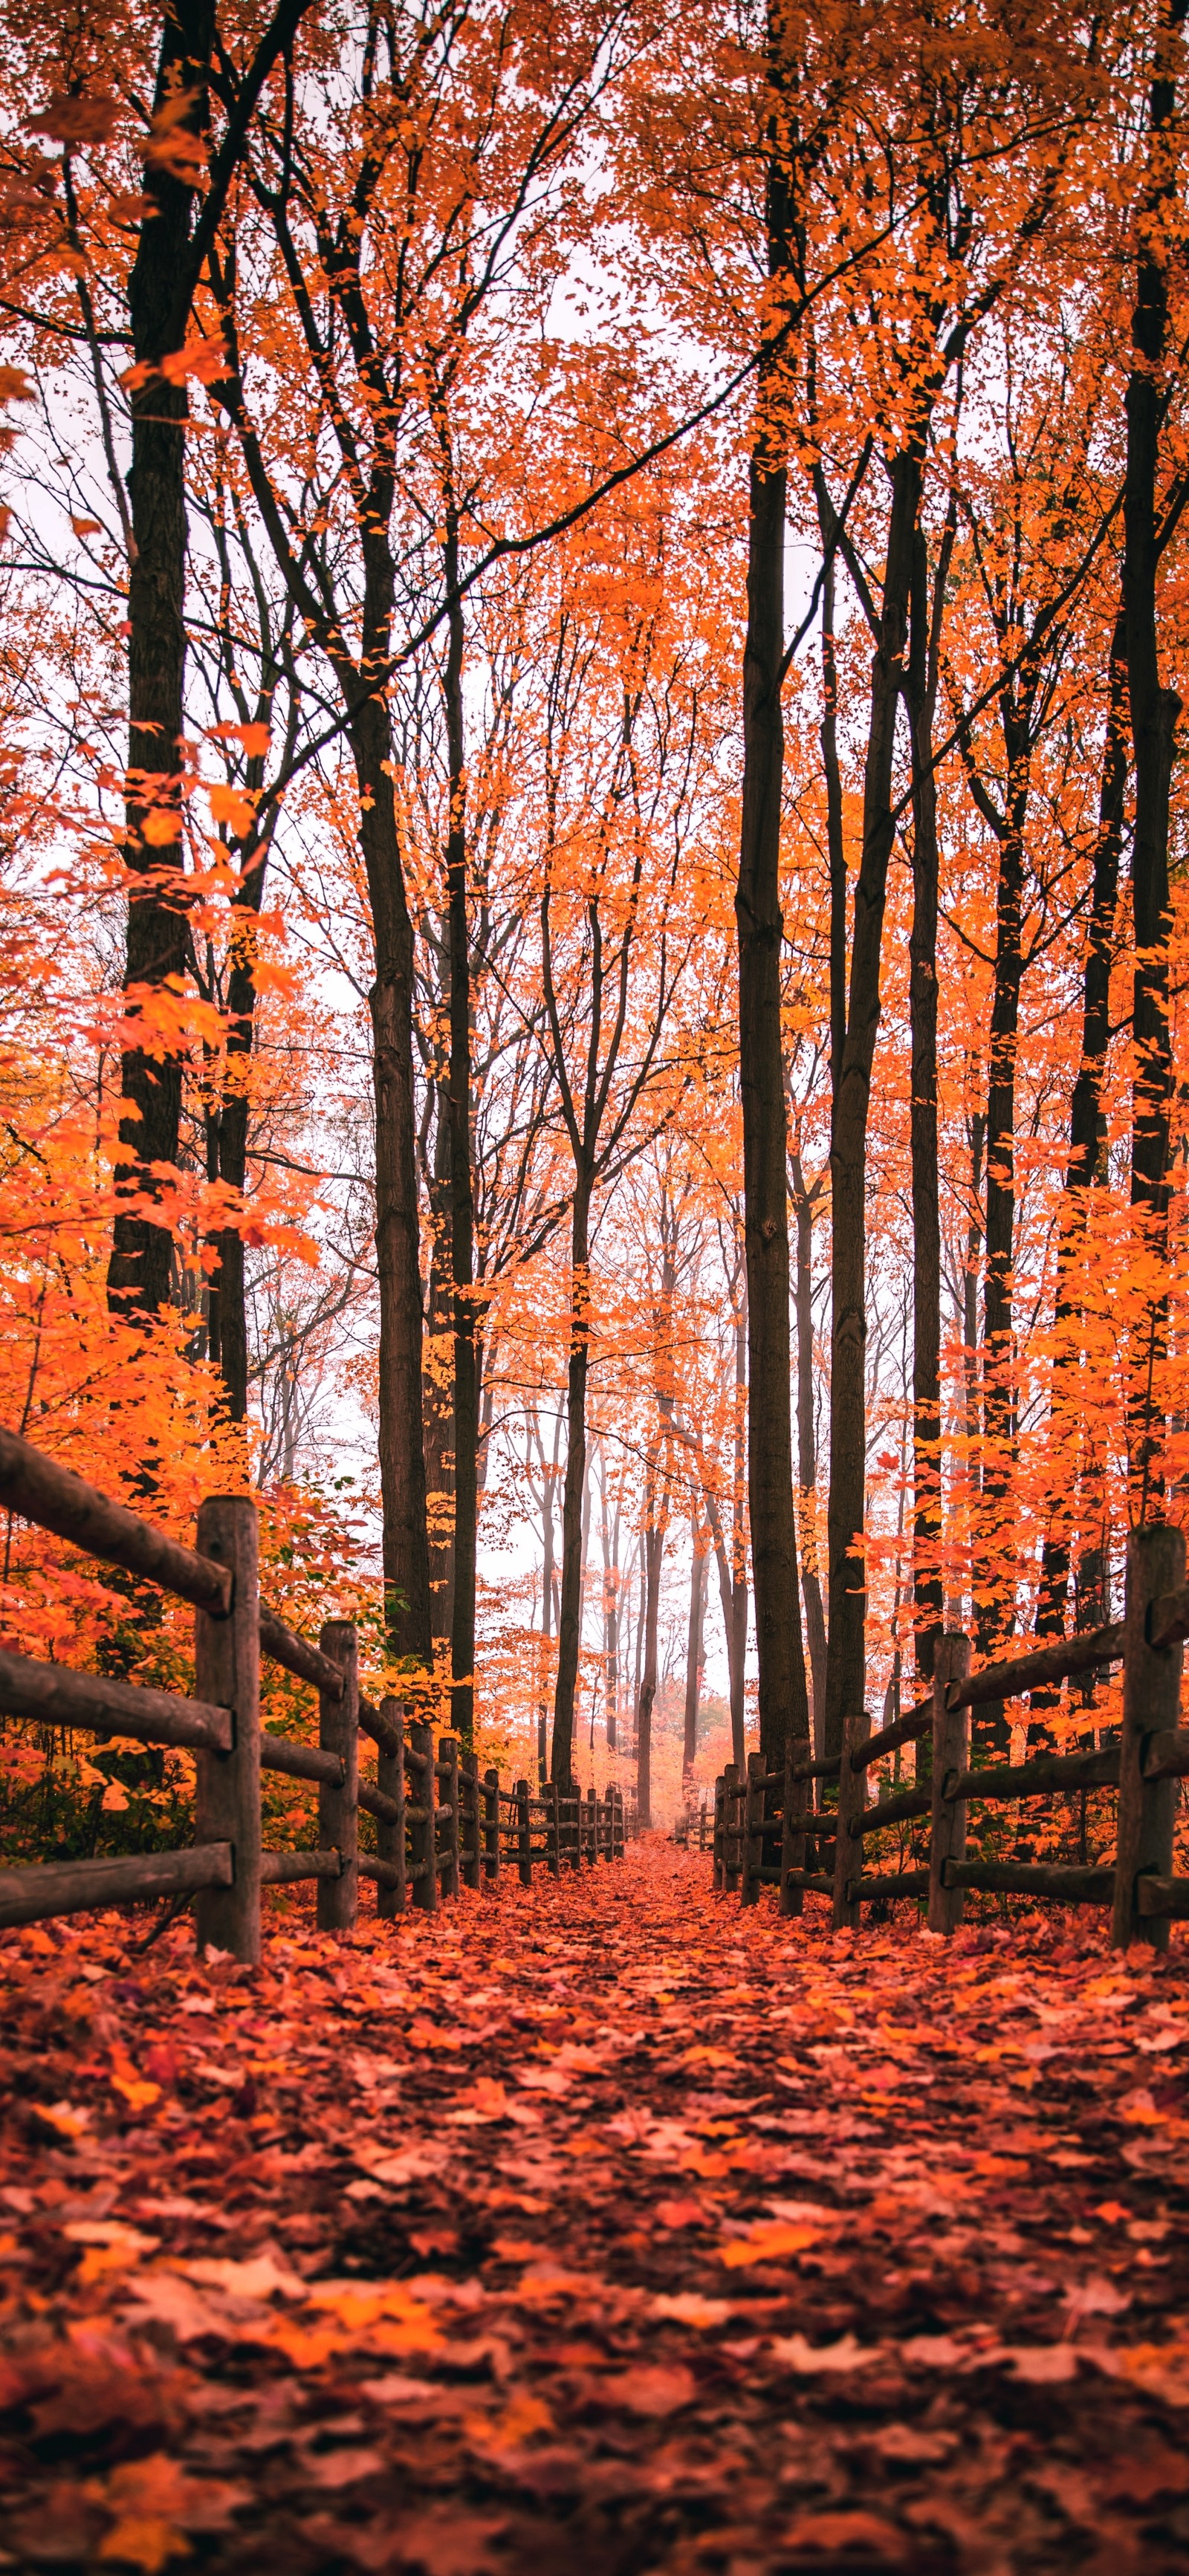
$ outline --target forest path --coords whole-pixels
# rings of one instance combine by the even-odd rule
[[[618,1866],[462,1899],[437,1915],[323,1939],[296,1901],[275,1904],[263,1970],[196,1966],[188,1925],[136,1956],[144,1930],[109,1917],[9,1935],[0,1953],[5,2039],[0,2223],[8,2289],[0,2365],[0,2569],[422,2570],[422,2576],[704,2576],[811,2570],[1002,2576],[1030,2569],[1172,2576],[1189,2554],[1188,2120],[1177,2075],[1189,2029],[1185,1958],[1111,1960],[1099,1921],[964,1931],[949,1945],[907,1927],[831,1938],[820,1909],[798,1924],[710,1893],[709,1860],[649,1839]]]

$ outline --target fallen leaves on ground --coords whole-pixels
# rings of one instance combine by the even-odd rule
[[[8,1935],[0,1955],[6,2037],[0,2221],[6,2293],[0,2317],[0,2569],[276,2571],[374,2576],[739,2576],[909,2569],[923,2576],[1174,2576],[1189,2553],[1189,2126],[1182,2083],[1189,2005],[1182,1950],[1109,1957],[1098,1917],[968,1927],[946,1944],[908,1923],[831,1937],[820,1905],[799,1924],[709,1893],[707,1860],[647,1840],[622,1863],[523,1891],[513,1884],[335,1942],[292,1900],[275,1911],[260,1972],[196,1960],[184,1925],[138,1957],[142,1928],[111,1916]]]

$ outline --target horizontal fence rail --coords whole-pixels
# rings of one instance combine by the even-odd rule
[[[100,1909],[130,1901],[187,1895],[213,1887],[231,1887],[235,1873],[231,1844],[219,1843],[175,1851],[54,1864],[15,1871],[0,1871],[0,1925],[14,1926],[53,1916]]]
[[[864,1901],[925,1900],[931,1930],[950,1934],[961,1921],[967,1889],[1109,1908],[1116,1947],[1138,1938],[1164,1948],[1172,1919],[1189,1919],[1189,1881],[1172,1875],[1177,1781],[1189,1776],[1189,1730],[1179,1724],[1183,1640],[1189,1639],[1189,1602],[1183,1533],[1161,1522],[1135,1532],[1129,1544],[1125,1619],[972,1671],[969,1639],[949,1633],[937,1645],[931,1697],[874,1733],[863,1713],[847,1718],[841,1754],[816,1760],[804,1743],[792,1744],[779,1771],[753,1752],[743,1772],[732,1762],[715,1782],[711,1841],[713,1885],[752,1904],[765,1884],[778,1887],[781,1912],[799,1914],[807,1890],[831,1897],[835,1928],[859,1923]],[[1123,1710],[1118,1742],[1098,1748],[1036,1753],[1020,1763],[971,1764],[970,1711],[1054,1686],[1123,1660]],[[967,1859],[968,1806],[1061,1797],[1101,1788],[1118,1792],[1115,1866],[1081,1866]],[[880,1874],[863,1872],[863,1839],[885,1827],[928,1819],[928,1864]],[[916,1782],[867,1801],[866,1776],[886,1755],[914,1741],[928,1748]]]
[[[229,1570],[176,1542],[11,1431],[0,1427],[0,1503],[18,1516],[72,1543],[87,1554],[154,1583],[197,1608],[224,1617],[230,1608],[231,1580]]]
[[[195,1610],[196,1696],[188,1698],[0,1651],[0,1704],[13,1715],[157,1746],[193,1748],[196,1756],[195,1844],[188,1849],[0,1871],[0,1927],[149,1900],[196,1901],[198,1941],[250,1963],[260,1958],[262,1889],[315,1882],[319,1928],[348,1931],[357,1919],[359,1879],[375,1884],[377,1915],[386,1920],[492,1882],[510,1865],[529,1887],[535,1865],[551,1874],[622,1858],[632,1826],[622,1793],[502,1786],[496,1770],[479,1775],[476,1754],[385,1699],[378,1708],[358,1691],[356,1630],[349,1622],[328,1621],[316,1647],[296,1634],[259,1599],[257,1508],[245,1498],[211,1498],[200,1507],[196,1549],[180,1545],[18,1436],[0,1427],[0,1503],[17,1515],[190,1604]],[[309,1782],[318,1789],[318,1846],[297,1852],[262,1849],[260,1787],[265,1771]],[[315,1747],[260,1728],[259,1660],[262,1653],[319,1692],[319,1743]],[[358,1780],[360,1733],[377,1745],[377,1783]],[[357,1848],[360,1811],[377,1824],[375,1854]]]
[[[9,1714],[45,1723],[69,1726],[80,1732],[117,1733],[157,1745],[229,1751],[233,1740],[233,1714],[228,1708],[71,1670],[0,1650],[0,1703]]]

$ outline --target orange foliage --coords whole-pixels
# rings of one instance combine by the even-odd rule
[[[230,2570],[257,2560],[492,2576],[520,2564],[761,2565],[790,2555],[914,2568],[938,2534],[958,2576],[987,2564],[1129,2563],[1174,2576],[1186,2492],[1184,2258],[1172,2212],[1187,2147],[1180,2074],[1189,2033],[1183,1977],[1149,1953],[1104,1967],[1096,1939],[1060,1915],[931,1945],[897,1927],[831,1939],[814,1904],[797,1924],[708,1895],[705,1864],[649,1842],[577,1879],[462,1897],[446,1912],[333,1940],[313,1931],[301,1901],[273,1896],[262,1970],[198,1964],[180,1926],[144,1958],[116,1918],[14,1934],[5,1951],[3,2007],[15,2096],[0,2167],[9,2293],[0,2356],[9,2549],[156,2572],[206,2547]]]

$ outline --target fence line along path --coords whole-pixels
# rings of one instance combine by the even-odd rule
[[[714,1784],[713,1883],[754,1904],[762,1884],[776,1884],[784,1913],[800,1913],[806,1889],[831,1895],[835,1928],[858,1924],[864,1901],[909,1898],[927,1902],[930,1929],[951,1934],[962,1920],[966,1889],[1018,1894],[1041,1900],[1109,1907],[1114,1946],[1140,1939],[1164,1949],[1173,1919],[1189,1919],[1189,1879],[1173,1876],[1173,1853],[1178,1781],[1189,1774],[1189,1730],[1179,1725],[1183,1642],[1189,1635],[1184,1533],[1162,1522],[1135,1531],[1129,1543],[1124,1621],[1042,1646],[972,1673],[970,1639],[949,1633],[938,1644],[930,1699],[874,1734],[863,1712],[846,1719],[842,1754],[816,1761],[805,1744],[790,1744],[782,1772],[770,1771],[761,1752],[750,1755],[745,1779],[732,1763]],[[1099,1750],[1039,1754],[1022,1762],[976,1766],[971,1763],[970,1712],[1120,1661],[1124,1664],[1120,1740]],[[970,1860],[966,1857],[968,1811],[971,1803],[1051,1799],[1100,1785],[1118,1788],[1115,1866],[1085,1867]],[[883,1827],[926,1818],[929,1824],[928,1866],[885,1875],[863,1874],[863,1838]],[[925,1742],[931,1750],[929,1778],[866,1803],[866,1775],[877,1762],[909,1742]],[[815,1793],[836,1782],[834,1806],[815,1804]]]
[[[356,1921],[360,1879],[376,1883],[378,1916],[387,1920],[495,1879],[511,1863],[526,1886],[536,1865],[552,1873],[623,1857],[628,1826],[622,1792],[532,1791],[525,1779],[504,1790],[497,1770],[478,1771],[476,1754],[422,1722],[409,1722],[393,1697],[375,1706],[359,1691],[357,1631],[349,1621],[328,1621],[315,1648],[259,1600],[258,1509],[249,1499],[216,1496],[200,1505],[194,1550],[181,1544],[8,1430],[0,1428],[0,1506],[191,1604],[195,1613],[195,1695],[190,1698],[67,1669],[0,1649],[0,1703],[13,1715],[156,1746],[193,1748],[196,1756],[195,1843],[186,1849],[0,1871],[0,1927],[145,1899],[195,1896],[199,1948],[215,1945],[248,1964],[260,1960],[262,1890],[271,1885],[316,1881],[319,1928],[346,1932]],[[266,1769],[318,1785],[319,1848],[272,1852],[262,1846],[260,1783]],[[261,1728],[259,1674],[261,1653],[319,1692],[319,1745],[309,1746]],[[378,1746],[377,1785],[358,1778],[360,1731]],[[359,1811],[376,1820],[376,1854],[359,1851]]]

